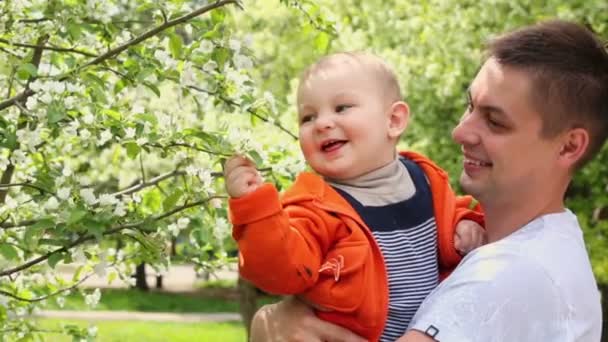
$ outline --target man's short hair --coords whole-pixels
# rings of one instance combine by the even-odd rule
[[[501,65],[513,67],[526,71],[532,77],[533,87],[531,98],[537,110],[542,116],[543,127],[541,134],[545,137],[553,137],[568,129],[577,127],[584,128],[589,134],[589,145],[576,167],[582,167],[599,152],[608,135],[608,54],[605,47],[592,32],[580,25],[562,20],[552,20],[523,28],[501,36],[489,42],[487,49],[489,56],[495,58]]]

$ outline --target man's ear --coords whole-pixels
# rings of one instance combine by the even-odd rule
[[[559,151],[559,162],[567,168],[572,169],[580,160],[584,155],[588,148],[589,142],[589,134],[587,130],[583,128],[573,128],[564,133],[562,141],[562,145]]]
[[[388,132],[389,138],[397,138],[403,133],[407,126],[409,122],[410,113],[408,105],[404,102],[398,101],[393,103],[390,109],[389,116],[389,123]]]

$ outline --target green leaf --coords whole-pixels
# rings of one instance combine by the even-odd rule
[[[254,150],[250,150],[247,154],[256,164],[256,165],[260,166],[263,165],[264,161],[263,159],[258,152]]]
[[[67,31],[73,42],[79,39],[80,39],[82,35],[82,31],[81,24],[76,23],[72,21],[69,21],[67,25]]]
[[[36,77],[37,75],[37,67],[30,63],[26,63],[21,65],[20,65],[17,71],[17,74],[20,79],[25,80],[31,77]]]
[[[159,211],[161,206],[161,194],[159,190],[157,189],[153,189],[144,194],[143,199],[143,204],[147,207],[148,207],[150,211],[155,212]]]
[[[178,200],[180,199],[183,193],[180,189],[175,189],[177,190],[170,195],[171,196],[166,197],[164,201],[163,202],[163,210],[166,211],[173,209]]]
[[[17,249],[13,246],[9,244],[0,242],[0,253],[5,259],[10,260],[14,260],[19,258],[18,254]]]
[[[315,37],[314,42],[315,50],[322,53],[326,53],[328,50],[330,39],[329,35],[327,33],[323,32],[319,32],[319,34]]]
[[[58,122],[62,120],[67,117],[64,106],[60,106],[56,101],[53,101],[47,108],[47,119],[50,124],[53,124]]]
[[[73,225],[79,222],[86,216],[88,212],[85,209],[81,208],[74,208],[71,212],[70,210],[69,216],[67,220],[67,224],[69,225]]]
[[[143,82],[142,84],[152,91],[158,96],[156,97],[160,97],[161,95],[159,88],[155,85],[149,82]]]
[[[55,226],[55,222],[53,219],[47,218],[45,218],[38,221],[29,228],[31,228],[37,230],[42,230],[53,227]]]
[[[211,16],[211,17],[213,24],[221,24],[225,20],[226,14],[224,10],[220,9],[216,9],[212,11]]]
[[[50,267],[54,269],[57,264],[63,259],[63,253],[53,253],[55,254],[51,254],[47,260],[48,263]]]
[[[73,282],[76,282],[80,280],[80,276],[84,270],[84,265],[82,265],[78,267],[74,273],[72,279]]]
[[[127,156],[131,159],[135,159],[139,154],[141,150],[140,146],[137,143],[133,142],[128,142],[123,144],[123,145],[126,149],[127,153]]]
[[[111,109],[104,109],[103,112],[104,114],[113,119],[117,121],[119,121],[123,118],[122,117],[121,113]]]
[[[170,35],[169,40],[169,47],[170,51],[172,54],[173,58],[178,58],[181,56],[183,47],[183,41],[181,36],[175,33],[174,33]]]

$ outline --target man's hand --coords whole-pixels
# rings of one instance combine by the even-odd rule
[[[346,329],[336,325],[321,320],[314,315],[312,309],[294,297],[290,297],[278,303],[262,307],[256,314],[253,319],[251,329],[251,342],[361,342],[367,341]]]
[[[234,156],[225,163],[224,168],[224,176],[226,189],[229,196],[233,198],[239,198],[255,190],[262,185],[263,180],[260,174],[257,170],[254,163],[245,157],[239,156]]]
[[[477,223],[473,221],[469,220],[463,220],[457,223],[454,239],[454,247],[463,255],[468,253],[474,249],[486,243],[486,233],[483,227]]]

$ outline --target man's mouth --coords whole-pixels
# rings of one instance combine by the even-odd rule
[[[465,164],[473,166],[482,167],[490,167],[493,165],[492,163],[479,160],[466,157],[465,156],[464,162]]]
[[[324,152],[330,152],[338,149],[348,142],[347,140],[339,140],[331,139],[333,140],[328,140],[322,143],[321,146],[321,150]]]

